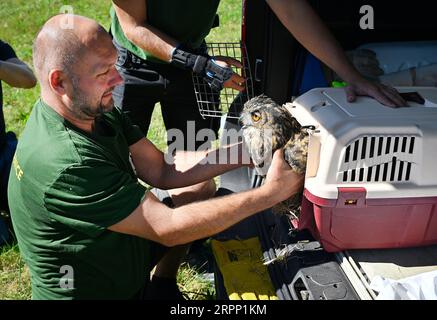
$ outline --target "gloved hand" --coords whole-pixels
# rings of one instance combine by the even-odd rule
[[[233,71],[229,65],[233,65],[241,68],[241,64],[237,60],[227,57],[212,57],[206,54],[200,55],[188,52],[178,48],[173,51],[171,62],[170,63],[180,68],[191,71],[201,76],[210,86],[215,91],[219,91],[223,89],[223,87],[230,87],[241,91],[244,87],[240,84],[244,82],[244,78],[233,72]]]

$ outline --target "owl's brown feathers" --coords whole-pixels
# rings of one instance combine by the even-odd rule
[[[300,174],[304,174],[306,169],[307,156],[308,152],[308,144],[309,140],[307,132],[303,130],[297,133],[291,138],[288,141],[285,145],[284,150],[285,159],[290,166],[293,170]]]
[[[271,163],[273,152],[280,148],[284,148],[285,160],[296,173],[305,174],[308,148],[308,134],[288,111],[285,107],[277,104],[270,98],[264,95],[260,95],[247,101],[240,116],[240,121],[243,126],[243,134],[244,140],[257,172],[260,176],[265,176]],[[284,212],[288,212],[294,209],[300,205],[300,200],[294,196],[276,207],[275,211]]]

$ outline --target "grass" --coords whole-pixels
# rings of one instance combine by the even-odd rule
[[[19,58],[32,66],[32,41],[40,28],[48,18],[60,12],[64,5],[70,5],[74,13],[95,19],[108,30],[110,20],[109,16],[110,0],[93,1],[79,0],[36,0],[31,2],[23,0],[1,0],[0,5],[0,38],[13,46]],[[18,246],[0,247],[0,299],[31,299],[29,271],[20,257]],[[39,86],[27,90],[12,88],[3,83],[3,109],[6,121],[6,129],[14,132],[19,136],[24,128],[32,107],[39,96]],[[241,1],[222,0],[218,11],[220,18],[220,27],[213,29],[207,39],[208,42],[239,42],[241,23]],[[211,299],[214,295],[214,289],[209,281],[204,279],[198,270],[185,264],[181,267],[178,277],[178,283],[187,296],[192,299]],[[158,104],[153,114],[151,126],[148,133],[148,138],[162,150],[166,147],[166,133],[162,121],[160,108]]]
[[[180,290],[185,297],[190,300],[211,300],[215,299],[215,291],[213,283],[208,279],[205,278],[204,274],[200,272],[197,268],[191,266],[185,263],[182,263],[177,278],[178,285]]]
[[[12,246],[4,246],[0,251],[0,300],[8,299],[11,300],[19,300],[30,299],[31,297],[30,279],[29,270],[21,258],[19,252],[17,244]]]

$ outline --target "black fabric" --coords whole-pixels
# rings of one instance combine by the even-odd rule
[[[5,124],[3,112],[3,100],[2,89],[1,78],[0,80],[0,151],[3,146],[4,146],[5,142]],[[12,58],[16,58],[16,55],[12,47],[8,44],[0,40],[0,61],[5,61]]]
[[[1,78],[0,80],[0,209],[4,210],[9,211],[7,199],[7,184],[13,155],[15,151],[17,143],[17,140],[14,134],[11,132],[6,135],[5,128],[5,124],[3,110],[3,100]],[[12,47],[8,44],[0,40],[0,61],[6,61],[12,58],[16,58],[16,55]]]
[[[154,276],[153,275],[149,285],[147,289],[146,300],[167,300],[180,301],[185,300],[183,295],[180,291],[178,287],[177,282],[175,278],[165,278]]]
[[[169,248],[158,243],[151,241],[150,250],[151,262],[150,266],[150,270],[148,270],[148,274],[150,274],[153,269],[159,261],[166,253],[169,249]],[[150,283],[150,279],[146,279],[145,278],[143,287],[130,299],[133,300],[146,300],[148,299],[147,295],[147,291],[149,287]]]
[[[9,174],[10,172],[14,154],[18,143],[16,136],[13,132],[8,132],[5,136],[5,142],[0,152],[0,210],[4,210],[9,213],[9,207],[7,199],[7,190]]]
[[[0,60],[6,61],[7,60],[12,58],[16,58],[16,54],[12,47],[7,43],[3,41],[0,38]]]
[[[185,135],[184,150],[190,150],[195,149],[204,144],[207,138],[199,141],[188,141],[187,132],[187,121],[195,121],[195,132],[205,128],[212,129],[217,136],[221,118],[207,118],[203,119],[199,112],[191,72],[177,68],[169,64],[157,63],[142,60],[113,41],[118,51],[118,58],[116,66],[124,81],[122,85],[116,87],[113,93],[115,104],[121,107],[131,119],[133,123],[139,126],[145,135],[147,134],[155,104],[160,102],[164,122],[166,129],[180,129]],[[219,93],[206,97],[218,109]],[[171,139],[168,144],[175,142]]]

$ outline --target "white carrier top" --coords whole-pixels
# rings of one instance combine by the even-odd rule
[[[302,95],[285,106],[302,126],[314,125],[315,129],[310,135],[310,139],[305,188],[314,195],[326,199],[337,199],[339,187],[364,187],[367,192],[367,198],[382,199],[429,197],[437,197],[437,88],[411,87],[398,87],[398,92],[417,92],[424,100],[424,104],[408,101],[409,107],[389,108],[368,97],[358,97],[354,103],[347,102],[344,89],[326,88],[314,89]]]

